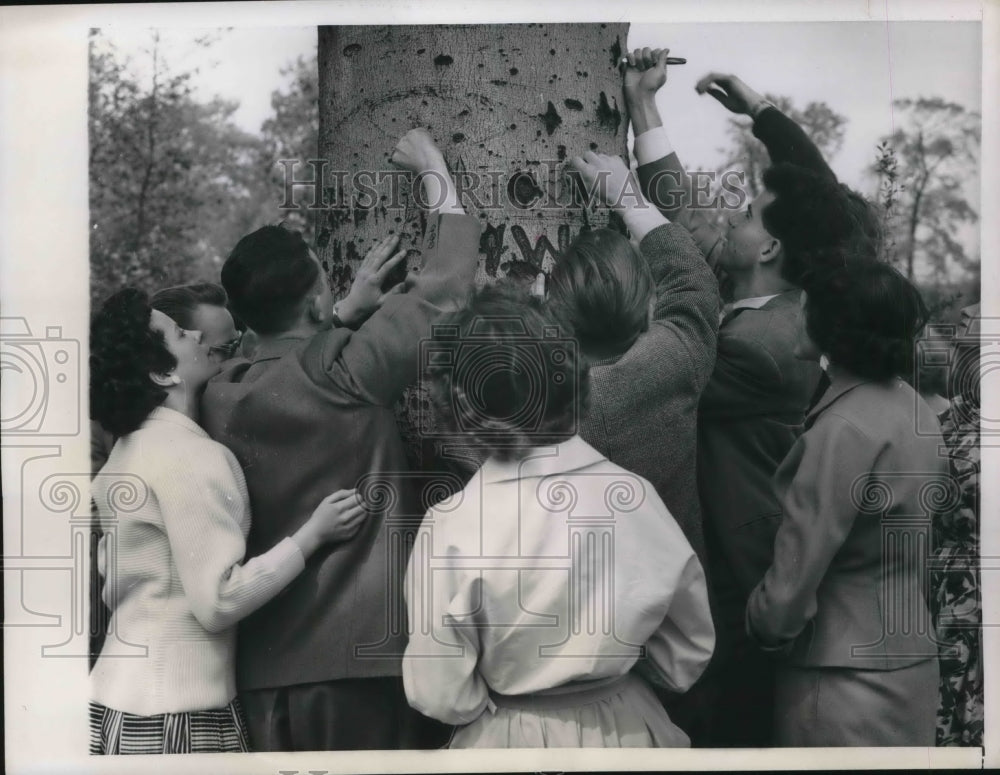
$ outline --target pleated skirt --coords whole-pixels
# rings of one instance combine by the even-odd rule
[[[95,702],[90,702],[90,755],[101,755],[244,752],[250,751],[246,722],[238,700],[234,700],[224,708],[200,711],[142,716],[115,710]]]
[[[473,722],[456,730],[449,744],[450,748],[546,748],[689,747],[690,741],[686,734],[674,724],[648,685],[639,677],[628,674],[622,677],[578,683],[531,695],[502,695],[491,693],[489,709]]]

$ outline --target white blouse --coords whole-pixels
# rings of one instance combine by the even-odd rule
[[[451,724],[470,723],[490,705],[489,692],[524,695],[571,682],[624,675],[641,659],[637,668],[650,680],[679,692],[688,689],[706,668],[715,644],[703,569],[675,520],[647,481],[611,463],[577,436],[558,446],[537,448],[529,458],[508,464],[489,459],[463,490],[427,512],[416,538],[405,581],[410,637],[403,661],[404,686],[410,704],[424,714]]]

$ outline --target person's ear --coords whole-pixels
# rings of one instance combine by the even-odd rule
[[[150,378],[152,382],[158,386],[166,389],[181,384],[182,380],[180,376],[175,373],[163,374],[150,373]]]
[[[323,324],[327,322],[327,317],[323,308],[322,297],[321,293],[314,293],[309,298],[307,305],[307,313],[311,321],[318,324]]]
[[[764,242],[759,255],[761,264],[771,263],[782,256],[782,245],[779,239],[771,237]]]

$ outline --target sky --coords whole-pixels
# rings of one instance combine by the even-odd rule
[[[819,99],[849,118],[842,150],[829,161],[837,174],[851,185],[862,188],[870,184],[861,173],[872,162],[876,141],[894,129],[893,98],[939,95],[979,112],[981,101],[980,70],[981,54],[979,25],[972,22],[771,22],[767,23],[632,24],[628,47],[669,46],[674,54],[689,59],[686,66],[670,68],[668,84],[660,91],[660,105],[675,147],[689,166],[711,168],[722,158],[719,149],[725,145],[726,112],[711,98],[695,95],[694,83],[708,71],[735,73],[757,91],[785,95],[800,107]],[[167,29],[161,32],[165,55],[173,66],[199,69],[194,82],[201,97],[218,95],[241,103],[233,119],[245,130],[256,133],[270,113],[270,93],[288,83],[280,70],[300,56],[309,57],[316,53],[316,27],[271,27],[204,30]],[[140,73],[150,34],[133,28],[119,31],[105,27],[104,34],[123,52],[132,56]],[[210,31],[216,41],[208,48],[199,48],[190,41]]]
[[[874,160],[877,141],[895,129],[894,98],[938,95],[978,112],[981,106],[981,30],[976,22],[926,22],[844,21],[812,22],[631,24],[628,48],[666,46],[689,63],[670,68],[668,84],[658,93],[658,103],[673,144],[688,169],[715,169],[722,161],[729,115],[712,97],[696,95],[694,85],[701,76],[710,72],[735,73],[757,91],[787,96],[800,108],[817,99],[848,118],[842,149],[828,161],[842,181],[868,195],[873,192],[876,181],[865,172]],[[234,120],[245,130],[256,133],[270,113],[270,94],[290,80],[280,71],[298,57],[311,57],[316,53],[317,33],[313,26],[195,30],[174,27],[161,31],[162,50],[171,66],[199,70],[194,81],[198,95],[206,99],[217,95],[240,102]],[[135,28],[103,28],[103,33],[122,52],[132,56],[137,73],[147,72],[150,31]],[[964,226],[959,237],[973,250],[978,249],[978,228]],[[970,179],[966,196],[978,210],[979,180]],[[215,40],[210,47],[199,47],[191,41],[207,33]]]

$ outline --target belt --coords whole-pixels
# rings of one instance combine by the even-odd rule
[[[634,679],[627,673],[623,675],[587,681],[576,681],[531,693],[516,695],[503,695],[490,690],[488,708],[492,713],[498,708],[541,711],[568,708],[595,703],[619,693]]]

